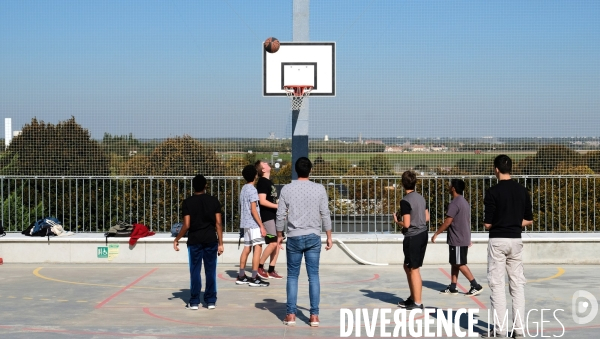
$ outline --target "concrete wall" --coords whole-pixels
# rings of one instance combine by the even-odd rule
[[[48,243],[47,238],[36,238],[26,237],[20,234],[10,234],[0,239],[0,257],[6,263],[146,263],[187,263],[187,250],[184,238],[180,244],[180,252],[174,251],[170,234],[158,234],[154,236],[140,239],[134,247],[128,245],[128,238],[109,238],[109,244],[118,244],[118,253],[111,258],[98,258],[98,247],[105,247],[105,238],[98,234],[79,234],[69,237],[52,237]],[[596,233],[565,234],[549,233],[542,234],[530,233],[523,235],[525,263],[546,264],[600,264],[600,234]],[[356,256],[365,261],[376,263],[403,264],[402,235],[380,234],[342,234],[333,237],[342,241]],[[323,247],[321,258],[322,264],[359,264],[358,260],[354,259],[339,243],[334,243],[334,247],[326,252]],[[424,264],[448,264],[448,249],[442,234],[435,244],[429,242]],[[486,263],[487,255],[487,234],[473,234],[473,245],[469,250],[469,263]],[[225,251],[219,259],[219,263],[234,264],[239,263],[239,254],[237,234],[227,234],[224,239]],[[280,255],[278,263],[285,263],[285,255]]]

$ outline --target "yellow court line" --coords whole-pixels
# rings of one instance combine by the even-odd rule
[[[527,283],[535,283],[549,280],[554,279],[559,277],[565,273],[565,271],[563,268],[559,267],[557,267],[558,271],[555,275],[549,277],[531,280],[528,280]]]
[[[78,282],[62,280],[48,277],[44,276],[39,272],[45,267],[39,267],[33,270],[33,274],[37,277],[43,279],[56,282],[79,285],[90,286],[109,287],[120,288],[127,287],[124,285],[99,284],[94,283]],[[168,290],[172,291],[178,288],[155,287],[147,286],[132,286],[128,289],[147,289],[164,290]],[[236,288],[232,289],[222,288],[218,288],[218,290],[237,290]]]

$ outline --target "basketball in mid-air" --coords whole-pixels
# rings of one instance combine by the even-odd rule
[[[274,53],[278,51],[280,47],[280,43],[278,39],[274,37],[270,37],[265,40],[264,45],[265,50],[269,53]]]

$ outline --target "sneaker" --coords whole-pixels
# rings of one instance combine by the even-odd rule
[[[210,310],[214,310],[216,307],[216,305],[214,304],[208,304],[207,308]]]
[[[507,338],[507,337],[497,332],[495,334],[493,330],[490,330],[490,331],[481,335],[482,338]]]
[[[407,310],[419,309],[424,310],[424,306],[423,304],[419,305],[416,305],[413,301],[413,303],[407,305],[405,308]]]
[[[449,285],[445,290],[440,291],[440,294],[455,295],[459,294],[458,293],[458,290],[454,289],[451,289]]]
[[[261,277],[263,279],[269,279],[269,274],[263,269],[265,268],[258,268],[257,273],[257,275]]]
[[[296,323],[296,316],[293,314],[287,314],[283,321],[284,326],[285,325],[290,326],[294,326]]]
[[[318,327],[319,325],[319,320],[318,315],[310,315],[309,324],[312,327]]]
[[[398,307],[406,308],[407,305],[414,304],[414,302],[409,295],[405,300],[398,303]]]
[[[473,296],[477,295],[481,293],[483,289],[483,285],[482,287],[481,285],[477,287],[479,288],[474,287],[470,287],[472,288],[464,295],[467,296]]]
[[[268,287],[270,284],[268,282],[264,282],[258,275],[256,278],[252,279],[250,279],[249,286],[254,287]]]
[[[275,279],[283,279],[283,277],[279,275],[276,271],[272,271],[274,272],[269,272],[268,274],[270,278]]]
[[[199,308],[199,306],[197,305],[193,305],[187,304],[186,307],[186,309],[193,310],[198,310]]]
[[[251,279],[247,276],[245,275],[242,277],[238,276],[237,281],[236,279],[236,284],[240,285],[245,284],[249,284],[250,280]]]

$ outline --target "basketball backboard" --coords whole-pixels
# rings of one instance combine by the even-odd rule
[[[281,42],[279,50],[275,53],[267,53],[263,47],[263,96],[287,96],[283,86],[297,85],[314,86],[310,96],[335,96],[335,42]]]

